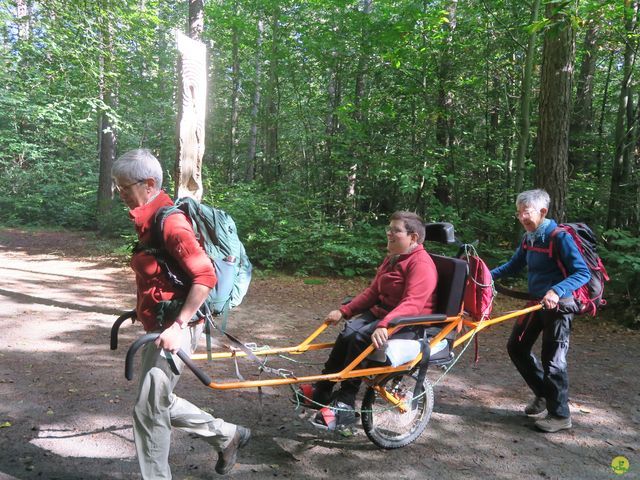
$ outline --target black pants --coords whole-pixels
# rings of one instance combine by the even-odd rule
[[[566,418],[570,416],[568,404],[568,387],[567,358],[572,320],[577,307],[571,302],[562,306],[557,310],[539,310],[518,319],[514,325],[507,347],[510,358],[530,388],[536,396],[545,398],[548,412],[557,417]],[[541,362],[532,352],[532,347],[542,332]]]
[[[371,336],[375,330],[379,320],[372,313],[368,312],[345,323],[341,332],[338,336],[322,371],[323,374],[327,374],[339,372],[347,366],[371,344]],[[335,399],[354,407],[357,394],[362,381],[359,377],[341,381],[340,388]],[[414,339],[419,338],[419,333],[411,327],[406,327],[393,335],[393,339]],[[320,381],[315,384],[316,391],[319,391],[321,396],[330,394],[335,382],[329,381]]]

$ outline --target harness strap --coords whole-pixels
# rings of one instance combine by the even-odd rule
[[[263,361],[258,358],[253,351],[249,348],[236,337],[225,331],[223,332],[215,323],[212,316],[209,311],[206,317],[206,323],[211,325],[214,328],[224,334],[234,347],[236,347],[245,353],[248,358],[258,365],[260,370],[275,376],[294,376],[293,372],[283,369],[270,367],[266,365],[266,359]]]

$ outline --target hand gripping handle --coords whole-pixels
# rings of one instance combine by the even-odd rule
[[[132,380],[133,376],[133,363],[136,352],[147,343],[155,341],[160,335],[159,333],[150,333],[142,336],[135,341],[130,347],[127,353],[125,361],[125,376],[127,380]],[[209,386],[212,382],[211,378],[199,368],[196,365],[191,359],[189,355],[182,350],[178,350],[177,355],[205,386]],[[174,373],[179,374],[179,372]]]

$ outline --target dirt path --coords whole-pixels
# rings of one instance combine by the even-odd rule
[[[640,384],[638,377],[640,358],[640,334],[580,318],[576,321],[569,360],[573,430],[547,435],[533,431],[532,421],[519,414],[529,395],[504,350],[510,324],[498,325],[480,337],[480,363],[473,364],[473,346],[463,353],[455,367],[435,387],[435,410],[426,431],[413,445],[394,451],[379,451],[361,432],[348,440],[319,432],[307,423],[308,412],[293,409],[288,388],[264,389],[261,406],[255,390],[214,391],[204,387],[189,373],[182,379],[177,392],[229,420],[250,426],[255,433],[230,478],[257,479],[277,477],[311,479],[339,478],[470,479],[577,479],[640,478]],[[127,269],[99,258],[76,258],[83,253],[84,240],[77,234],[34,235],[0,230],[1,311],[0,380],[0,479],[139,479],[132,440],[131,414],[135,384],[123,377],[123,361],[127,346],[141,333],[137,325],[122,326],[119,351],[109,351],[109,331],[116,314],[133,306],[133,281]],[[335,305],[343,295],[357,292],[362,282],[329,280],[319,285],[306,285],[301,278],[255,278],[246,301],[231,317],[230,329],[240,338],[274,346],[288,346],[304,338],[318,324],[317,319]],[[176,431],[170,458],[176,479],[212,479],[215,456],[203,442]],[[611,470],[611,461],[621,455],[630,461],[630,471],[617,477]],[[205,367],[212,376],[232,379],[230,362]],[[319,371],[319,365],[277,363],[299,373]],[[255,378],[255,370],[250,363],[240,363],[245,376]],[[325,352],[304,357],[311,362],[322,362]],[[434,369],[429,375],[435,383],[442,371]],[[497,304],[498,312],[513,307]],[[325,335],[329,342],[336,333]]]

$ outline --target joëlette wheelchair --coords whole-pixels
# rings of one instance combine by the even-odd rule
[[[338,382],[347,379],[361,377],[368,386],[361,405],[362,426],[368,438],[381,449],[393,449],[405,446],[416,440],[425,429],[430,419],[434,402],[433,387],[426,375],[429,366],[436,365],[447,366],[454,361],[453,349],[471,340],[475,334],[487,327],[541,308],[537,305],[505,314],[498,317],[475,321],[465,314],[463,302],[468,273],[467,262],[463,259],[430,254],[438,271],[437,300],[437,313],[421,316],[398,318],[390,322],[387,358],[383,363],[371,359],[380,356],[371,345],[339,373],[296,376],[282,369],[280,378],[223,382],[215,382],[195,362],[208,359],[219,360],[247,356],[251,358],[279,355],[301,355],[307,352],[331,348],[334,343],[313,343],[316,338],[329,326],[324,322],[299,345],[288,347],[250,350],[244,345],[234,351],[214,352],[190,355],[180,350],[177,355],[205,386],[215,390],[225,390],[298,384],[327,380]],[[461,245],[455,238],[453,226],[448,223],[427,224],[425,240],[454,245]],[[133,362],[135,354],[142,346],[158,337],[158,333],[144,334],[132,344],[127,353],[125,365],[125,377],[131,381],[133,375]],[[394,347],[400,355],[392,355],[394,346],[393,332],[405,326],[421,326],[422,340],[399,340],[395,342],[413,342],[413,344],[400,343]],[[115,321],[111,330],[111,350],[117,349],[118,329],[125,320],[136,316],[134,310],[122,315]],[[409,358],[401,358],[407,352],[413,352]]]

